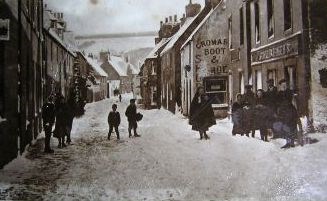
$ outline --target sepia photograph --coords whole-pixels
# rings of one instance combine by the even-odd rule
[[[0,0],[0,200],[49,201],[327,201],[327,0]]]

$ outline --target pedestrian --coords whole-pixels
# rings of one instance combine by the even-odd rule
[[[288,148],[293,147],[295,146],[294,141],[294,140],[297,135],[297,125],[299,121],[299,116],[297,110],[293,104],[292,104],[294,92],[293,91],[289,89],[289,87],[288,83],[286,79],[279,80],[280,90],[277,95],[278,101],[277,116],[280,123],[280,127],[276,129],[286,140],[286,144],[280,148]],[[299,130],[302,130],[301,126]]]
[[[119,101],[122,102],[122,97],[120,93],[119,96]]]
[[[46,103],[43,105],[42,110],[43,127],[45,134],[45,145],[44,152],[47,153],[54,153],[50,146],[51,135],[52,133],[52,128],[54,124],[55,120],[55,106],[53,100],[53,96],[49,96]]]
[[[113,130],[114,129],[117,136],[117,140],[120,140],[119,131],[118,127],[119,127],[121,121],[120,116],[120,114],[117,110],[116,112],[117,108],[117,106],[118,105],[114,104],[112,106],[112,110],[113,111],[109,112],[108,118],[109,130],[108,136],[108,140],[110,140],[111,134]]]
[[[130,105],[127,108],[125,114],[128,120],[129,125],[128,127],[129,137],[132,137],[131,130],[135,131],[134,132],[134,137],[139,137],[141,136],[137,134],[137,108],[135,103],[135,99],[131,99],[130,101]]]
[[[232,108],[232,118],[233,126],[232,135],[241,134],[243,137],[244,131],[243,133],[242,117],[243,109],[242,100],[242,96],[241,94],[237,94],[236,97],[236,102],[233,103]]]
[[[242,97],[243,97],[242,104],[244,107],[244,116],[243,114],[244,121],[244,125],[245,133],[249,138],[249,133],[252,132],[252,136],[254,139],[255,135],[254,114],[255,100],[255,95],[253,91],[252,90],[252,85],[246,85],[245,88],[245,92]]]
[[[206,132],[211,126],[216,124],[216,122],[212,106],[212,102],[209,98],[209,96],[205,94],[204,88],[201,86],[199,87],[198,87],[197,91],[191,103],[190,108],[190,117],[189,124],[192,125],[192,130],[198,131],[200,135],[200,140],[204,139],[203,138],[207,139],[205,140],[210,139]]]
[[[74,107],[75,109],[75,103],[73,99],[71,97],[64,106],[65,106],[65,113],[66,127],[65,131],[66,141],[67,144],[71,144],[71,133],[73,122],[75,116],[75,112]]]
[[[273,79],[269,79],[267,82],[268,88],[267,86],[267,90],[264,94],[266,102],[266,104],[272,111],[276,113],[277,109],[277,95],[278,91],[276,86],[274,86],[274,81]]]
[[[61,148],[66,147],[64,141],[66,133],[66,116],[67,116],[65,111],[66,109],[64,97],[59,96],[59,100],[55,101],[57,102],[56,109],[56,120],[54,133],[54,137],[58,138],[58,148]]]
[[[261,140],[268,142],[268,132],[267,125],[268,117],[269,113],[267,112],[266,101],[264,96],[264,92],[262,89],[258,89],[256,93],[256,105],[254,109],[254,116],[255,121],[254,121],[256,130],[257,129],[259,129],[261,138]]]

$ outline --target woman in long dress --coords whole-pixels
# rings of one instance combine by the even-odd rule
[[[190,110],[190,117],[189,124],[192,125],[192,129],[196,131],[199,131],[201,141],[203,138],[208,139],[209,139],[209,137],[206,132],[211,126],[216,124],[216,122],[212,106],[212,102],[209,97],[210,96],[206,95],[203,87],[198,87],[197,91],[191,103]]]

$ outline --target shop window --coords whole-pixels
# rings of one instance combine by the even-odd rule
[[[239,11],[240,19],[240,45],[243,45],[244,43],[244,16],[243,7],[241,7]]]
[[[245,88],[244,83],[244,76],[242,72],[240,72],[239,75],[239,92],[242,94],[244,94],[244,86]]]
[[[267,80],[273,79],[274,81],[274,86],[278,85],[277,84],[277,72],[274,68],[274,70],[268,70],[267,73]]]
[[[284,0],[284,29],[285,31],[290,29],[292,26],[292,16],[291,18],[292,14],[291,5],[291,0]]]
[[[232,18],[231,15],[228,19],[228,30],[229,36],[228,34],[229,40],[229,49],[232,49],[233,48],[232,43]]]
[[[273,36],[274,34],[274,9],[273,0],[267,0],[267,12],[268,28],[268,36],[269,38]]]
[[[290,67],[286,67],[285,70],[285,78],[289,83],[289,87],[291,90],[295,90],[296,88],[296,71],[294,66],[288,66]]]
[[[227,78],[218,78],[214,79],[205,79],[204,82],[205,86],[205,90],[210,99],[211,99],[213,104],[226,104],[228,103],[227,96]]]
[[[254,11],[255,17],[255,35],[256,43],[260,43],[260,37],[261,39],[260,32],[260,16],[259,3],[257,2],[254,3],[254,7],[255,13]]]
[[[262,71],[260,70],[256,70],[255,73],[255,83],[256,81],[255,85],[256,84],[255,88],[256,90],[261,89],[262,89]]]

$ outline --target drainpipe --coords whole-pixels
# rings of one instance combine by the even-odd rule
[[[22,135],[22,131],[23,131],[22,127],[23,121],[22,123],[22,118],[21,113],[22,115],[21,107],[22,103],[21,98],[22,100],[22,93],[21,95],[22,89],[22,77],[21,73],[22,59],[21,53],[22,47],[22,43],[21,39],[22,35],[22,23],[21,16],[22,8],[21,10],[22,5],[21,0],[18,0],[18,52],[17,56],[18,70],[17,69],[18,77],[18,89],[17,93],[19,98],[18,99],[18,112],[17,116],[18,120],[17,135],[17,148],[18,156],[23,150],[21,149]]]

